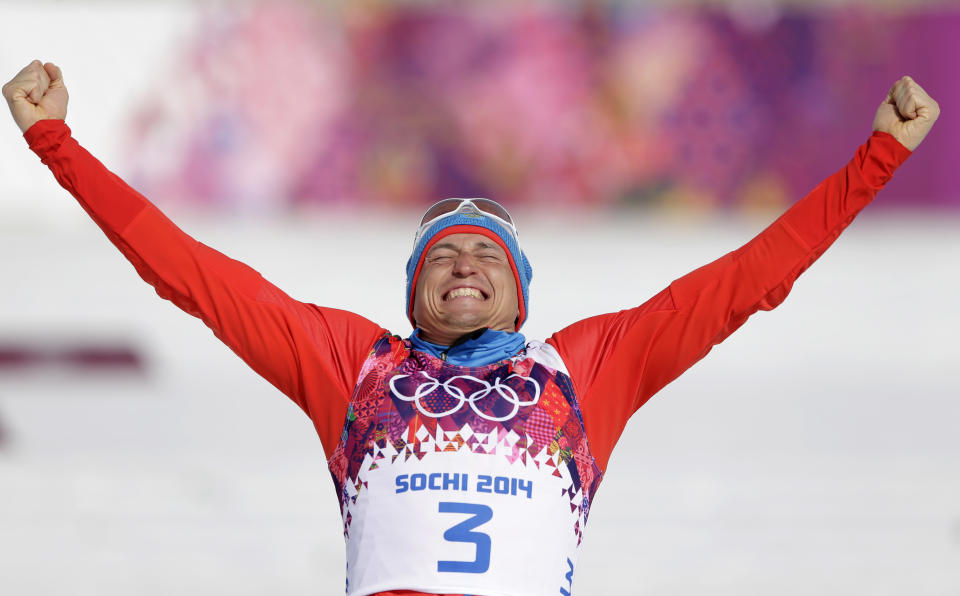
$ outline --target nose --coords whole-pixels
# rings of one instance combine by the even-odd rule
[[[473,258],[469,253],[462,252],[459,253],[454,262],[452,273],[458,277],[467,277],[476,272],[476,268]]]

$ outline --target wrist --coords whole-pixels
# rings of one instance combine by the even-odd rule
[[[63,119],[40,119],[29,126],[27,130],[23,132],[23,136],[31,149],[36,152],[48,152],[59,146],[64,140],[70,136],[71,132]]]

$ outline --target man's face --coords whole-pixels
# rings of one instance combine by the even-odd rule
[[[482,327],[513,332],[519,311],[516,281],[506,252],[495,242],[484,235],[460,233],[441,238],[425,255],[414,293],[413,315],[423,339],[443,345],[448,345],[465,334]]]

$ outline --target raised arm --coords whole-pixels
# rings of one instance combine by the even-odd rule
[[[939,106],[911,78],[905,77],[896,82],[876,112],[873,134],[843,169],[828,178],[746,245],[679,279],[640,307],[582,320],[553,335],[548,342],[555,346],[566,364],[581,401],[586,429],[593,448],[603,466],[629,417],[654,394],[696,362],[739,327],[756,311],[773,309],[785,299],[797,277],[823,253],[892,176],[894,171],[922,141],[939,115]]]
[[[59,67],[34,61],[2,88],[15,120],[30,145],[59,180],[156,292],[188,313],[201,319],[215,334],[257,372],[290,397],[312,418],[328,454],[335,448],[346,412],[347,402],[367,352],[386,330],[355,314],[296,301],[262,278],[258,272],[194,240],[170,221],[155,206],[103,166],[73,139],[64,121],[68,98]]]

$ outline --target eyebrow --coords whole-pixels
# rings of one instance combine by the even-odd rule
[[[483,240],[479,240],[466,247],[467,250],[476,249],[484,250],[487,249],[495,249],[500,248],[497,244]],[[459,252],[460,248],[455,244],[448,242],[441,242],[432,246],[429,252],[439,249],[448,249]]]

